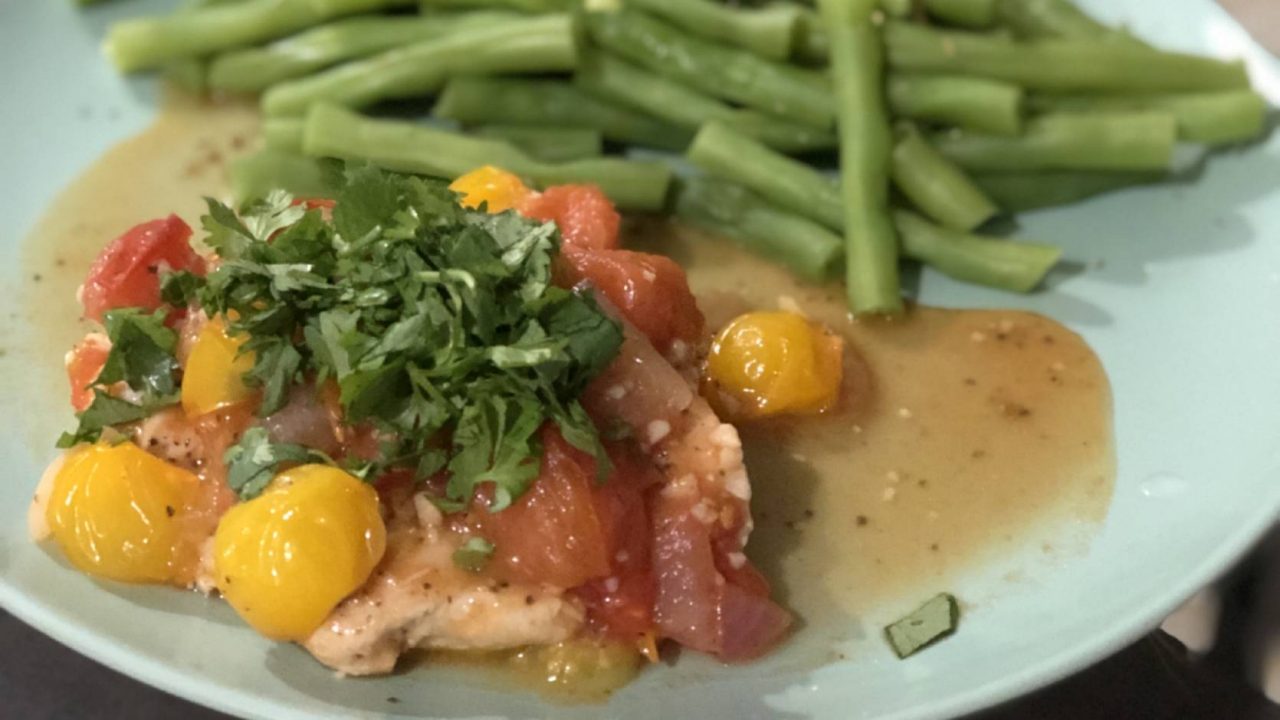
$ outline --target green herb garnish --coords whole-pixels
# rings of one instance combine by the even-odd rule
[[[539,472],[541,453],[538,430],[547,421],[555,421],[568,442],[595,456],[603,474],[609,468],[596,428],[576,400],[589,381],[615,357],[622,338],[619,325],[603,313],[590,295],[552,286],[551,267],[560,239],[554,224],[528,220],[513,212],[492,215],[463,208],[443,183],[365,168],[349,171],[330,221],[319,211],[300,208],[282,191],[247,205],[239,215],[212,199],[203,222],[207,245],[220,255],[220,264],[196,289],[190,279],[172,280],[174,294],[194,292],[207,314],[229,316],[229,333],[248,336],[244,348],[256,356],[246,381],[263,389],[262,417],[280,409],[291,386],[308,379],[337,382],[346,422],[372,424],[381,440],[380,458],[367,470],[370,477],[390,467],[410,468],[420,480],[446,469],[450,477],[438,504],[448,511],[468,506],[480,485],[492,486],[490,510],[502,510],[523,493]],[[277,463],[294,460],[295,452],[248,433],[232,450],[234,482],[242,495],[259,491]]]
[[[960,612],[956,599],[948,593],[940,593],[906,616],[885,627],[886,638],[899,658],[904,658],[953,633],[958,625]]]
[[[259,495],[273,479],[280,465],[284,463],[331,462],[328,458],[317,452],[296,444],[270,442],[267,430],[261,427],[254,427],[245,431],[239,441],[227,449],[224,458],[228,471],[227,484],[244,501]]]
[[[473,572],[480,572],[487,563],[495,548],[494,544],[482,537],[472,536],[452,554],[452,559],[455,566]]]
[[[91,405],[78,415],[79,425],[74,433],[64,433],[58,441],[58,447],[66,448],[81,442],[93,442],[100,439],[103,429],[141,420],[163,407],[176,403],[179,397],[175,374],[179,367],[174,355],[177,338],[175,333],[164,324],[165,313],[162,309],[151,314],[136,308],[124,308],[109,311],[105,314],[104,325],[112,346],[104,365],[91,386],[95,391]],[[104,388],[123,381],[135,395],[137,401],[111,396]]]

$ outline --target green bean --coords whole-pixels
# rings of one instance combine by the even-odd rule
[[[775,207],[743,186],[728,181],[701,176],[678,182],[673,213],[683,221],[698,228],[727,237],[750,251],[783,265],[802,278],[814,282],[829,280],[838,272],[843,256],[843,239],[826,228],[808,219]]]
[[[426,14],[443,9],[477,9],[481,8],[513,10],[528,13],[539,13],[566,12],[572,10],[577,6],[575,0],[419,0],[421,13]]]
[[[888,209],[888,178],[891,166],[891,140],[883,88],[884,49],[878,29],[873,24],[874,0],[818,0],[819,12],[827,27],[831,48],[831,69],[837,108],[837,121],[840,144],[841,191],[846,245],[846,288],[853,313],[900,313],[903,307],[899,283],[896,234]]]
[[[342,19],[275,42],[265,46],[241,49],[219,55],[211,62],[209,80],[210,87],[237,92],[258,92],[274,84],[312,73],[343,61],[364,57],[399,46],[447,35],[468,28],[485,26],[495,21],[513,16],[502,13],[478,12],[458,15],[408,16],[365,16]]]
[[[663,208],[671,178],[671,169],[664,163],[608,158],[587,159],[564,163],[542,163],[503,141],[474,137],[402,121],[378,120],[364,117],[338,106],[321,104],[312,107],[307,116],[304,131],[304,151],[311,156],[368,161],[390,170],[453,178],[486,164],[495,165],[527,178],[540,187],[565,183],[584,183],[596,185],[623,209],[654,211]]]
[[[471,131],[477,136],[505,140],[538,160],[548,162],[561,162],[601,156],[603,140],[600,131],[583,128],[560,128],[520,125],[495,124],[478,126]]]
[[[787,4],[799,11],[796,36],[793,45],[793,56],[803,62],[813,64],[825,63],[829,57],[829,42],[821,19],[816,11],[810,7],[797,5],[789,0],[781,0],[781,4]],[[913,12],[913,0],[880,0],[879,7],[889,18],[906,19]]]
[[[880,0],[879,5],[888,17],[899,18],[904,18],[910,15],[913,9],[913,0]]]
[[[971,178],[1005,213],[1015,213],[1069,204],[1119,189],[1157,182],[1167,176],[1162,173],[1134,172],[1049,171],[976,174]]]
[[[521,17],[497,21],[485,26],[459,30],[453,34],[396,48],[365,59],[351,62],[314,75],[276,85],[263,94],[262,107],[268,115],[301,115],[312,103],[323,102],[359,108],[381,100],[419,96],[438,90],[451,75],[509,72],[531,73],[572,69],[576,61],[576,49],[571,16],[562,14]]]
[[[1007,83],[981,78],[950,75],[928,75],[907,74],[889,76],[887,87],[889,105],[894,115],[911,119],[951,125],[995,135],[1018,135],[1021,131],[1024,93],[1020,87]]]
[[[1167,170],[1171,165],[1176,138],[1176,124],[1172,115],[1157,113],[1104,114],[1063,113],[1035,118],[1028,122],[1025,134],[1018,137],[1000,137],[957,131],[935,135],[934,142],[939,152],[963,168],[980,171],[988,170],[1003,171],[1055,169],[1076,170]]]
[[[587,52],[582,55],[574,80],[579,87],[591,94],[645,112],[651,112],[663,120],[693,130],[710,120],[718,120],[740,132],[783,152],[800,152],[833,148],[836,144],[834,133],[752,110],[736,108],[676,82],[603,52]]]
[[[192,95],[204,95],[209,88],[208,81],[210,60],[206,57],[186,57],[165,63],[158,68],[161,75],[165,82]],[[246,0],[186,0],[174,12],[178,14],[188,13],[197,9],[242,3]]]
[[[797,29],[799,11],[793,6],[779,4],[753,8],[737,8],[718,4],[709,0],[629,0],[629,5],[640,8],[660,17],[688,32],[704,36],[710,39],[743,48],[766,58],[784,60],[789,57]]]
[[[995,24],[997,13],[997,0],[924,0],[923,4],[926,11],[931,15],[948,23],[968,28],[987,28]]]
[[[911,125],[900,128],[892,156],[892,181],[915,206],[935,221],[948,228],[961,231],[973,230],[997,213],[997,206],[978,189],[964,172],[943,157]]]
[[[635,11],[623,9],[615,12],[588,12],[586,23],[592,40],[602,47],[655,72],[719,98],[825,129],[830,127],[834,118],[834,104],[830,96],[830,84],[821,73],[767,60],[747,51],[721,45],[683,32],[664,22]]]
[[[262,124],[262,133],[266,147],[275,150],[300,154],[302,150],[302,138],[304,124],[302,118],[265,118]]]
[[[685,153],[688,161],[711,175],[733,181],[743,185],[783,208],[837,230],[844,230],[845,215],[838,185],[807,164],[782,155],[758,142],[718,122],[711,122],[702,127]]]
[[[171,86],[179,88],[192,95],[203,95],[208,89],[208,62],[201,58],[186,58],[165,63],[160,69],[160,76]]]
[[[1175,118],[1180,140],[1216,145],[1245,141],[1259,137],[1264,130],[1267,107],[1265,99],[1252,90],[1229,90],[1220,92],[1200,93],[1114,96],[1110,95],[1078,96],[1036,95],[1028,103],[1032,110],[1043,112],[1121,112],[1152,111],[1169,113]]]
[[[107,57],[123,72],[155,68],[169,61],[208,55],[231,48],[271,40],[339,16],[373,11],[406,4],[404,0],[251,0],[241,3],[211,6],[163,16],[136,18],[115,23],[108,31],[104,46]]]
[[[959,280],[1017,292],[1031,292],[1061,257],[1061,250],[1054,246],[967,234],[938,227],[909,211],[895,210],[892,216],[900,236],[904,255],[924,263],[949,276]]]
[[[809,63],[824,63],[828,60],[830,51],[829,41],[823,28],[821,19],[813,8],[801,7],[797,27],[797,34],[794,45],[794,56],[801,61]]]
[[[594,129],[610,140],[681,152],[687,145],[692,135],[688,130],[660,121],[644,113],[617,106],[584,93],[568,82],[556,80],[528,80],[500,78],[457,77],[446,85],[433,110],[436,116],[466,124],[511,123]]]
[[[1177,53],[1162,52],[1104,41],[1050,40],[1034,43],[1019,43],[962,32],[945,32],[893,20],[885,25],[889,64],[894,70],[976,75],[1018,84],[1030,89],[1090,92],[1207,90],[1248,87],[1248,79],[1243,64]]]
[[[340,169],[328,161],[307,157],[294,153],[269,148],[233,161],[230,167],[230,178],[233,198],[237,204],[256,198],[264,196],[272,190],[283,189],[297,197],[310,198],[326,198],[334,195],[341,176]]]
[[[1011,28],[1019,38],[1034,40],[1041,40],[1049,38],[1116,41],[1142,47],[1141,42],[1124,31],[1109,27],[1093,19],[1068,0],[999,0],[997,11],[1000,22]]]

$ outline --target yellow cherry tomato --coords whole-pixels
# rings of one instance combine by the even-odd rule
[[[753,312],[735,318],[714,339],[707,364],[708,385],[712,399],[729,415],[748,418],[787,413],[818,413],[833,407],[838,398],[842,375],[843,340],[798,314],[787,312]]]
[[[220,520],[214,539],[215,582],[224,597],[249,625],[270,638],[286,640],[304,640],[319,626],[338,603],[364,583],[385,552],[386,534],[375,489],[353,476],[331,466],[314,464],[296,467],[278,475],[261,495],[231,508]]]
[[[213,318],[202,328],[193,346],[184,370],[181,392],[181,400],[184,411],[191,417],[205,414],[226,406],[241,402],[252,396],[253,390],[245,384],[243,377],[254,365],[253,353],[240,354],[240,349],[245,341],[245,336],[232,337],[227,333],[224,322],[219,318]]]
[[[463,195],[460,203],[467,208],[478,208],[482,203],[486,203],[487,213],[498,213],[516,207],[533,193],[516,175],[493,166],[486,165],[459,177],[450,184],[450,189]]]
[[[168,582],[174,579],[181,538],[179,514],[198,490],[200,480],[193,474],[153,456],[130,442],[116,445],[100,443],[71,450],[54,479],[45,515],[52,535],[72,564],[88,574],[126,582]]]

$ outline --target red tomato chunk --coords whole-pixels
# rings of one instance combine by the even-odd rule
[[[179,217],[172,214],[166,218],[150,221],[134,227],[110,243],[93,263],[83,287],[82,300],[85,317],[99,322],[107,310],[123,307],[137,307],[149,310],[158,309],[162,304],[160,293],[160,271],[165,270],[185,270],[200,274],[205,272],[204,260],[190,248],[191,228]]]

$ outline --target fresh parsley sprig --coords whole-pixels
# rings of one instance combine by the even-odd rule
[[[229,332],[246,336],[245,349],[254,353],[255,363],[246,380],[264,389],[261,416],[277,411],[295,383],[335,381],[347,423],[372,425],[381,441],[381,456],[369,470],[371,477],[390,467],[410,468],[421,479],[445,471],[450,476],[440,504],[447,509],[467,507],[480,485],[492,485],[490,510],[499,511],[519,497],[538,474],[541,454],[539,428],[553,420],[570,443],[595,455],[603,475],[609,468],[597,431],[577,400],[587,383],[615,357],[622,338],[619,325],[601,311],[590,294],[572,292],[552,285],[552,269],[560,241],[554,224],[528,220],[511,211],[493,215],[461,207],[444,183],[363,168],[348,171],[331,218],[296,205],[286,193],[274,193],[236,212],[212,200],[203,222],[208,235],[204,242],[220,256],[216,268],[202,281],[174,280],[172,293],[196,297],[207,314],[230,317]],[[228,454],[241,496],[256,494],[279,462],[302,462],[300,448],[270,444],[263,433],[247,434]]]

